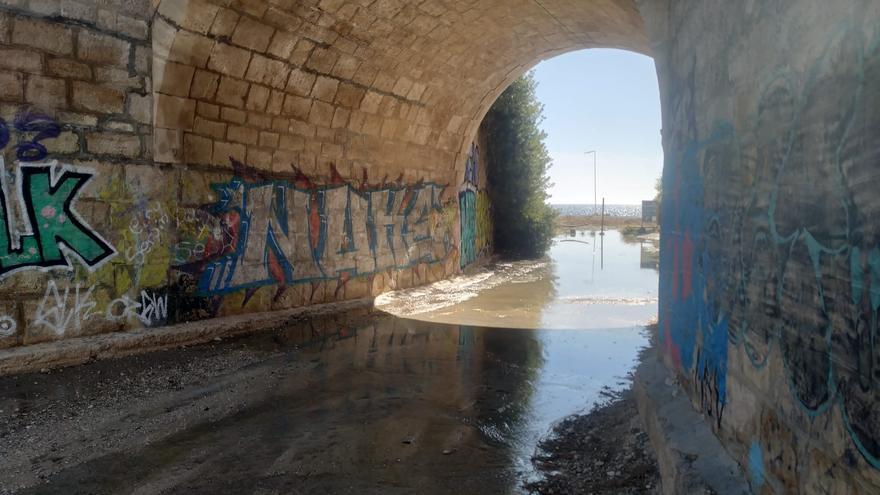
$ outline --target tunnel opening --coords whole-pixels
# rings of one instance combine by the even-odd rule
[[[172,217],[186,217],[164,289],[171,295],[170,322],[354,299],[444,279],[458,273],[491,248],[485,223],[491,223],[487,195],[465,190],[469,172],[478,181],[475,135],[491,104],[514,79],[541,60],[580,48],[610,45],[647,53],[646,34],[637,8],[627,2],[607,0],[586,11],[573,5],[525,2],[519,17],[510,17],[509,6],[483,1],[453,15],[458,22],[438,21],[441,12],[394,1],[356,9],[335,1],[290,12],[270,1],[226,6],[206,1],[158,3],[152,23],[153,159],[179,171],[184,182],[195,186],[177,192]],[[499,23],[491,36],[460,36],[490,20]],[[516,18],[529,17],[528,34],[519,37]],[[303,28],[305,11],[321,21],[317,27]],[[141,202],[165,201],[130,190]],[[389,36],[377,36],[367,25],[386,27]],[[467,50],[475,42],[482,50]],[[158,261],[144,258],[144,266]]]
[[[515,376],[523,380],[510,383],[511,392],[496,406],[504,414],[485,414],[485,427],[499,442],[512,444],[508,455],[521,481],[536,490],[546,481],[541,458],[554,455],[541,439],[556,435],[569,449],[582,429],[571,427],[565,435],[552,427],[567,418],[573,424],[599,417],[598,406],[611,399],[622,411],[631,406],[629,377],[649,342],[648,325],[656,323],[658,298],[657,241],[639,239],[641,199],[647,194],[653,199],[663,160],[660,138],[659,94],[652,59],[627,52],[591,50],[556,56],[544,76],[540,64],[536,70],[537,92],[531,91],[531,82],[523,80],[514,97],[502,92],[503,110],[491,108],[470,145],[459,189],[463,275],[428,286],[386,293],[375,300],[378,309],[438,330],[458,332],[463,343],[457,359],[463,368],[475,363],[488,377]],[[556,190],[557,201],[569,209],[569,228],[551,234],[549,250],[537,257],[499,257],[494,231],[502,221],[515,221],[498,210],[511,204],[502,197],[513,189],[492,175],[517,173],[516,167],[535,167],[539,172],[552,153],[569,162],[559,177],[573,187]],[[603,233],[597,216],[579,210],[593,206],[593,161],[583,154],[589,144],[603,151],[599,196],[609,197],[607,229]],[[641,489],[652,484],[650,461],[621,470],[621,478]],[[613,422],[603,423],[601,429],[617,446],[629,442]],[[608,466],[590,476],[598,486],[618,464],[607,459]],[[634,152],[645,139],[648,156],[637,160],[622,155]],[[611,71],[593,85],[584,82],[599,70]],[[516,159],[516,153],[528,154],[539,163]],[[533,113],[543,103],[545,121]],[[585,124],[584,113],[598,122]],[[542,185],[537,200],[546,202]],[[641,182],[628,178],[627,172],[638,175]],[[577,492],[570,484],[560,492]],[[516,139],[508,140],[505,132],[515,133]],[[611,107],[618,109],[614,115],[605,115]],[[585,92],[597,98],[577,98]],[[653,247],[646,259],[645,244]],[[635,228],[624,233],[625,224]],[[554,144],[546,150],[544,140]]]
[[[506,99],[503,109],[489,111],[470,144],[458,188],[461,241],[460,267],[469,275],[416,293],[414,301],[404,294],[381,295],[378,306],[402,316],[495,327],[546,328],[600,328],[618,325],[640,305],[642,318],[632,324],[647,324],[656,320],[659,259],[659,232],[654,218],[643,219],[640,212],[642,199],[655,199],[663,158],[660,136],[659,93],[652,59],[629,51],[592,49],[558,56],[532,70],[517,89],[517,96]],[[516,185],[542,204],[555,202],[554,210],[568,215],[552,226],[548,237],[554,244],[549,256],[540,253],[536,262],[497,253],[498,230],[504,222],[523,221],[504,214],[504,204],[522,208],[523,198],[505,202]],[[517,167],[533,167],[529,175],[519,175],[537,183],[524,187],[503,181],[509,175],[520,172]],[[594,203],[594,193],[607,200],[607,233],[602,231],[600,206]],[[565,310],[566,317],[548,320],[540,318],[544,306]],[[595,158],[584,153],[589,146],[602,150],[601,175],[594,170]],[[518,284],[547,278],[546,292]],[[480,270],[483,264],[501,261],[497,274]],[[591,306],[598,314],[613,314],[619,302],[619,317],[601,316],[591,323]],[[480,292],[487,289],[500,293],[498,301]],[[621,266],[617,261],[623,255],[633,267]],[[447,306],[459,307],[466,302],[464,311],[449,311]],[[605,263],[606,233],[609,253],[607,273]],[[527,305],[525,293],[536,296]],[[615,275],[601,276],[614,270],[623,270]],[[564,300],[568,302],[557,307],[552,303]],[[521,318],[531,312],[538,318]],[[596,177],[602,177],[601,186],[596,186]],[[628,288],[624,280],[634,281]]]

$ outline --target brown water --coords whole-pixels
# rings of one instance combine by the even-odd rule
[[[572,330],[626,328],[642,326],[656,319],[658,282],[657,269],[657,247],[653,242],[625,241],[619,232],[611,230],[603,237],[584,230],[571,237],[558,237],[544,261],[501,263],[492,269],[438,283],[431,286],[386,294],[380,297],[376,303],[379,309],[395,315],[424,321],[492,327],[555,330],[567,329]]]
[[[544,261],[502,263],[495,268],[432,286],[383,295],[377,302],[377,308],[395,315],[427,322],[475,326],[484,333],[509,333],[511,328],[531,330],[516,333],[518,340],[529,339],[540,352],[540,358],[533,360],[533,369],[523,387],[530,390],[516,427],[502,435],[511,449],[512,467],[521,480],[536,476],[530,459],[537,444],[556,422],[569,415],[585,412],[603,399],[603,393],[627,387],[640,350],[649,343],[645,326],[656,321],[658,281],[656,242],[627,240],[618,231],[610,230],[603,236],[591,231],[579,231],[573,236],[558,236]]]
[[[71,369],[57,374],[0,381],[0,407],[8,411],[26,409],[42,419],[35,429],[13,432],[17,442],[1,445],[6,432],[0,431],[0,471],[26,486],[36,473],[47,482],[14,493],[518,493],[523,481],[535,475],[529,460],[540,438],[563,417],[586,410],[602,398],[601,390],[624,388],[646,337],[643,327],[656,316],[657,273],[642,262],[643,248],[623,242],[617,232],[609,232],[594,254],[593,236],[575,237],[592,244],[558,242],[546,261],[503,265],[495,272],[468,276],[440,288],[416,290],[383,298],[383,309],[410,317],[365,316],[355,323],[319,322],[293,327],[273,337],[262,336],[236,341],[221,353],[270,351],[269,358],[192,383],[139,395],[106,388],[96,377],[122,374],[128,382],[147,384],[157,362],[181,360],[175,353]],[[80,399],[86,421],[73,425],[38,411],[57,408],[61,396]]]

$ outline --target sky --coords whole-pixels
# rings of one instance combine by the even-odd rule
[[[663,160],[659,91],[653,59],[636,53],[611,49],[591,49],[565,54],[543,62],[535,68],[538,98],[544,105],[544,120],[542,127],[548,134],[546,143],[553,161],[549,174],[553,183],[550,202],[554,204],[592,204],[594,199],[593,182],[593,155],[583,154],[591,150],[597,150],[598,202],[604,195],[607,204],[640,204],[643,199],[653,199],[655,180],[661,175]]]

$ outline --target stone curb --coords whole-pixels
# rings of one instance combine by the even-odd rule
[[[702,416],[694,410],[686,395],[675,384],[669,385],[669,372],[657,359],[655,350],[647,350],[636,373],[633,388],[638,409],[657,456],[661,478],[662,493],[666,495],[705,493],[741,495],[751,493],[740,466],[731,458]]]
[[[308,306],[281,311],[231,316],[156,328],[145,328],[126,332],[112,333],[18,347],[0,351],[0,376],[39,371],[43,369],[73,366],[95,360],[114,358],[143,353],[184,345],[205,343],[219,337],[226,337],[282,328],[301,319],[373,307],[373,298],[366,298],[342,302]]]

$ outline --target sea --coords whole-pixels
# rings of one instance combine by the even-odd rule
[[[602,205],[595,206],[592,204],[554,204],[553,207],[560,215],[567,216],[588,216],[601,214]],[[631,218],[641,218],[641,205],[605,204],[605,216]]]

